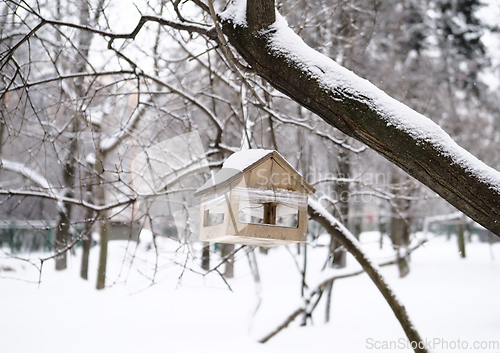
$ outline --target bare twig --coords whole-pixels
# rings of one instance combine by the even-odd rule
[[[309,318],[321,299],[321,296],[325,288],[336,280],[346,278],[357,276],[366,272],[362,269],[351,272],[333,275],[325,279],[318,284],[309,292],[302,305],[286,318],[283,323],[274,330],[260,340],[258,341],[261,343],[265,343],[276,335],[285,328],[302,313],[306,313]],[[397,264],[398,259],[395,256],[395,258],[381,263],[377,266],[382,267]],[[426,243],[426,241],[422,241],[408,250],[407,255],[414,251]],[[307,310],[308,306],[313,300],[316,296],[317,299],[311,309]]]
[[[238,248],[234,250],[223,258],[219,264],[212,269],[206,272],[204,275],[206,275],[214,271],[217,271],[218,273],[218,268],[224,264],[232,258],[232,256],[233,256],[242,249],[246,247],[246,245],[243,245]]]
[[[372,263],[360,248],[359,243],[353,235],[320,204],[316,201],[310,198],[309,203],[309,215],[321,225],[329,233],[335,236],[338,242],[342,245],[352,254],[372,280],[386,300],[400,323],[410,342],[415,342],[416,347],[415,350],[416,353],[422,353],[427,352],[420,336],[414,325],[411,321],[405,307],[401,304],[396,295],[388,285],[379,270],[377,266]]]

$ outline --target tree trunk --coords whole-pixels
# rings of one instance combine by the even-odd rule
[[[55,266],[56,270],[62,270],[66,269],[67,265],[67,251],[64,250],[67,244],[68,239],[69,235],[70,223],[70,219],[68,215],[70,212],[71,206],[69,210],[65,208],[69,205],[63,204],[66,207],[59,211],[58,220],[58,225],[56,230],[55,241],[55,250],[60,253],[55,259]]]
[[[327,285],[325,289],[327,293],[325,308],[325,323],[327,323],[330,321],[331,307],[331,299],[333,290],[334,280]]]
[[[334,189],[336,197],[339,202],[337,207],[335,208],[336,217],[344,224],[348,224],[349,204],[350,199],[349,190],[349,184],[344,181],[337,181],[334,186]],[[335,237],[331,235],[328,267],[335,268],[344,268],[346,265],[346,253],[345,249],[340,249],[340,244],[336,241]],[[339,151],[337,167],[337,177],[340,179],[348,178],[350,174],[350,164],[348,160],[349,154],[346,150]],[[330,296],[330,291],[327,292],[328,296]]]
[[[71,224],[71,218],[72,204],[67,202],[62,202],[63,207],[59,210],[58,221],[58,225],[55,238],[55,246],[56,252],[61,252],[55,259],[55,266],[56,270],[64,270],[67,266],[67,252],[65,249],[67,245],[71,240],[70,228]],[[65,196],[71,198],[74,196],[73,189],[75,179],[76,165],[76,157],[78,150],[77,134],[79,129],[79,113],[75,113],[73,117],[72,131],[74,135],[71,139],[68,154],[63,170],[63,184],[66,189]]]
[[[107,219],[101,220],[100,241],[100,254],[99,259],[97,280],[96,289],[105,289],[105,283],[107,267],[108,239],[109,241],[109,223]]]
[[[108,241],[109,239],[109,221],[107,217],[107,211],[101,211],[99,215],[100,221],[100,251],[98,269],[96,289],[104,289],[105,285],[105,282],[107,266]],[[100,179],[96,188],[96,201],[101,205],[105,205],[105,189]],[[96,160],[96,170],[98,174],[98,178],[101,179],[104,171],[103,167],[105,155],[99,153]],[[100,144],[100,139],[98,141]]]
[[[259,253],[264,254],[262,255],[267,255],[269,250],[269,248],[267,247],[259,247]]]
[[[90,222],[88,226],[86,223],[85,235],[86,237],[82,241],[82,258],[80,275],[82,279],[88,280],[89,258],[91,245],[93,240],[92,239],[91,224]]]
[[[466,257],[465,240],[465,228],[463,224],[459,224],[457,227],[457,237],[459,252],[461,257],[464,258]]]
[[[294,35],[292,31],[286,32],[287,40],[277,49],[277,41],[273,36],[279,31],[274,27],[270,27],[276,20],[273,0],[246,1],[247,11],[246,26],[229,16],[222,19],[223,29],[229,40],[255,73],[266,79],[271,85],[349,136],[366,144],[393,163],[430,188],[461,211],[496,234],[500,236],[500,191],[498,174],[472,157],[452,141],[450,137],[438,126],[397,101],[387,96],[368,82],[360,79],[316,52],[318,63],[310,63],[301,58],[302,52],[310,50],[304,43],[295,42],[293,47],[287,45]],[[420,123],[436,131],[432,136],[421,134],[420,125],[415,126],[407,120],[409,116],[416,116]],[[342,78],[337,80],[335,74],[331,74],[333,83],[325,85],[324,77],[327,71],[339,73]]]
[[[397,215],[393,215],[391,222],[391,232],[390,236],[395,250],[397,254],[397,261],[399,272],[399,276],[402,278],[406,276],[410,271],[409,265],[406,256],[401,257],[400,255],[407,246],[406,240],[409,236],[408,224],[406,220]]]
[[[85,221],[84,237],[82,240],[82,258],[80,276],[87,281],[88,277],[89,257],[90,253],[90,249],[92,245],[92,229],[93,223],[91,220],[94,214],[94,213],[89,207],[86,211],[85,217],[86,223]],[[88,175],[86,187],[87,198],[87,202],[92,203],[93,177],[91,171]]]
[[[226,262],[225,266],[224,277],[229,278],[233,278],[234,276],[234,255],[231,255],[227,261]],[[224,258],[230,254],[234,251],[235,245],[233,244],[221,244],[221,257]]]
[[[337,181],[334,186],[334,189],[336,197],[339,202],[337,207],[335,209],[337,218],[341,220],[345,224],[347,224],[349,211],[349,203],[350,199],[349,190],[349,183],[342,181]],[[330,242],[328,263],[328,267],[333,268],[344,268],[346,265],[346,249],[341,249],[341,245],[333,234],[330,234]],[[348,178],[350,174],[350,165],[348,159],[349,155],[347,151],[342,150],[339,151],[337,167],[337,177],[341,179],[344,178]],[[329,322],[330,318],[330,312],[333,288],[333,281],[325,289],[326,293],[325,322]]]
[[[490,232],[488,230],[488,237],[490,253],[491,258],[494,262],[495,258],[493,250],[493,246],[494,240],[493,238],[495,236]]]
[[[316,220],[330,234],[334,234],[337,239],[354,257],[359,263],[377,287],[386,300],[395,315],[399,321],[409,340],[416,348],[413,350],[418,353],[426,353],[425,345],[422,346],[423,341],[409,317],[405,307],[400,303],[395,294],[387,284],[381,274],[377,269],[361,250],[353,235],[349,236],[348,230],[337,222],[335,218],[330,215],[325,215],[326,210],[319,204],[310,200],[308,212],[312,219]]]
[[[301,288],[301,297],[304,297],[305,292],[306,288],[306,283],[307,263],[307,245],[305,242],[303,245],[303,266],[301,275],[302,279]]]
[[[74,136],[71,137],[69,151],[63,172],[64,185],[67,189],[65,197],[73,197],[73,193],[72,189],[74,185],[76,166],[76,158],[78,151],[78,143],[79,121],[82,118],[79,106],[75,112],[73,118],[73,130]],[[56,235],[56,250],[61,250],[65,248],[68,241],[70,241],[70,228],[72,205],[64,201],[64,207],[59,213],[59,223]],[[89,31],[80,31],[78,41],[78,51],[79,55],[76,59],[76,72],[81,73],[85,72],[91,42],[93,34]],[[90,22],[90,12],[88,0],[81,0],[79,3],[79,10],[80,24],[84,26],[88,26]],[[75,81],[75,93],[78,98],[82,98],[86,95],[83,78],[77,78]],[[56,270],[61,270],[67,268],[67,259],[66,250],[65,252],[56,258]]]
[[[206,270],[206,271],[210,270],[210,243],[205,242],[203,243],[202,256],[202,269]]]
[[[4,115],[4,106],[5,108],[4,98],[3,98],[1,99],[0,100],[0,144],[0,157],[2,156],[3,140],[3,136],[5,125],[6,118]]]
[[[406,276],[410,271],[408,260],[406,256],[401,256],[401,253],[406,253],[405,250],[409,244],[410,230],[410,218],[407,213],[410,206],[409,201],[401,198],[397,198],[391,201],[392,214],[390,228],[390,237],[397,255],[397,263],[400,277],[402,278]],[[405,196],[402,188],[403,182],[399,175],[399,171],[394,170],[391,177],[391,184],[396,187],[398,196]]]

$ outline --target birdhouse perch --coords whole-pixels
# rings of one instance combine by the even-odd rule
[[[315,189],[303,179],[301,175],[276,151],[256,149],[237,152],[230,156],[224,164],[222,169],[214,175],[201,187],[193,194],[201,199],[200,206],[200,215],[199,240],[213,242],[251,245],[269,247],[306,241],[307,235],[307,205],[308,195],[314,193]]]

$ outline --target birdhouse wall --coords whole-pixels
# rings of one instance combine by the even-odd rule
[[[218,197],[219,201],[223,196],[225,205],[224,212],[224,218],[221,224],[206,226],[205,218],[207,214],[206,210],[212,206],[219,203],[212,200],[207,202],[202,202],[200,212],[200,233],[199,240],[213,242],[242,244],[267,247],[287,244],[301,242],[306,240],[307,230],[307,201],[296,203],[297,215],[297,223],[296,227],[291,227],[268,224],[262,224],[246,223],[240,222],[239,217],[240,202],[242,202],[242,190],[245,183],[242,179],[237,187],[227,190],[224,195]]]

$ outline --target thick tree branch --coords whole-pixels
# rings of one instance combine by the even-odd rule
[[[292,322],[301,314],[305,312],[306,309],[302,306],[297,309],[280,325],[274,330],[270,333],[261,339],[260,338],[259,343],[265,343],[268,341],[284,329]]]
[[[426,353],[425,344],[421,345],[422,339],[410,319],[404,306],[400,303],[395,294],[385,281],[380,272],[377,265],[373,264],[362,251],[356,238],[322,206],[316,201],[309,199],[310,204],[308,212],[312,219],[318,222],[329,234],[333,234],[338,242],[343,246],[353,255],[377,287],[388,303],[401,325],[410,342],[415,342],[416,348],[415,353]]]
[[[363,269],[347,272],[338,269],[334,270],[335,274],[330,276],[323,280],[310,291],[304,301],[304,303],[285,319],[283,323],[274,330],[260,340],[258,341],[261,343],[265,343],[284,329],[302,313],[306,312],[308,306],[315,296],[319,297],[326,286],[339,279],[354,277],[365,273]],[[396,258],[378,264],[379,267],[383,267],[391,265],[397,264],[398,259]],[[408,255],[427,242],[426,241],[422,241],[407,251],[406,255]],[[313,313],[311,312],[307,314]]]
[[[271,15],[266,16],[258,9],[269,8],[274,4],[273,0],[256,0],[247,2],[247,15],[242,9],[241,2],[237,0],[233,6],[221,15],[224,32],[233,46],[258,75],[268,80],[271,85],[349,136],[361,141],[434,191],[458,209],[474,220],[500,236],[500,173],[488,167],[459,146],[436,124],[387,95],[367,81],[360,78],[309,47],[287,26],[285,21],[278,14],[274,23]]]

